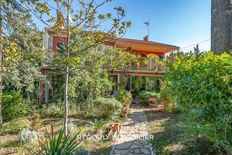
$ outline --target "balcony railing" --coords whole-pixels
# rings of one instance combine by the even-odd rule
[[[127,67],[123,67],[113,68],[112,65],[108,64],[103,66],[106,68],[108,69],[106,70],[111,70],[109,71],[115,70],[119,71],[120,70],[124,72],[134,71],[147,72],[145,71],[149,72],[160,73],[165,73],[167,69],[167,67],[163,65],[155,64],[151,66],[144,66],[132,65]]]
[[[108,63],[102,66],[102,68],[104,68],[111,71],[114,70],[126,72],[129,71],[148,72],[161,73],[165,73],[167,71],[167,67],[162,64],[162,65],[155,63],[153,63],[149,62],[148,64],[144,65],[136,64],[129,66],[124,67],[122,66],[117,67],[113,67],[112,63]],[[47,54],[47,58],[45,62],[41,65],[44,66],[51,66],[53,64],[54,58],[54,53],[52,52],[48,52]]]

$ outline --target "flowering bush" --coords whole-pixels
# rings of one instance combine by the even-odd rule
[[[159,93],[146,91],[143,91],[139,93],[139,98],[140,100],[143,104],[148,105],[149,103],[149,98],[155,98],[157,101],[159,97]]]

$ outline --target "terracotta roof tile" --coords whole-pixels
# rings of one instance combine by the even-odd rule
[[[161,43],[151,41],[139,40],[134,39],[120,38],[115,41],[115,45],[120,48],[131,48],[136,51],[148,52],[155,53],[167,53],[173,51],[179,50],[179,47],[172,45]]]

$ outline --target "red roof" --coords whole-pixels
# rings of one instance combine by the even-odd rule
[[[135,51],[139,53],[153,53],[158,55],[162,55],[169,52],[174,51],[180,50],[179,49],[179,47],[172,45],[161,43],[151,41],[141,40],[131,39],[123,38],[119,38],[121,39],[116,39],[116,41],[110,44],[112,45],[121,48],[130,48]]]

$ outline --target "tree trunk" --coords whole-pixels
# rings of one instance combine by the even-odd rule
[[[2,54],[1,52],[0,54],[0,125],[1,127],[3,122],[2,111],[2,90],[3,86],[2,88],[3,83],[2,72]],[[2,52],[2,45],[0,45],[0,51]]]
[[[65,67],[65,85],[64,100],[64,134],[67,135],[68,129],[67,131],[68,119],[68,91],[69,75],[69,68],[67,64]]]
[[[3,86],[2,88],[3,83],[2,72],[2,64],[3,66],[2,61],[3,61],[2,56],[2,48],[3,44],[2,46],[3,41],[2,36],[2,18],[1,5],[0,7],[0,125],[1,127],[3,122],[2,115],[2,90]]]
[[[65,69],[65,84],[64,101],[64,134],[67,135],[68,133],[68,128],[67,130],[68,122],[68,92],[69,76],[69,69],[68,62],[66,62]],[[71,8],[67,7],[67,18],[66,16],[67,24],[67,43],[66,47],[67,45],[65,52],[65,56],[67,56],[67,60],[69,60],[69,48],[70,32],[70,23],[69,19],[70,9]],[[70,2],[71,1],[67,0],[67,3],[69,7]]]
[[[212,0],[211,3],[212,3],[211,10],[211,49],[214,53],[219,54],[229,50],[232,48],[232,37],[231,33],[232,27],[231,27],[232,22],[231,21],[232,17],[231,4],[230,0]]]

